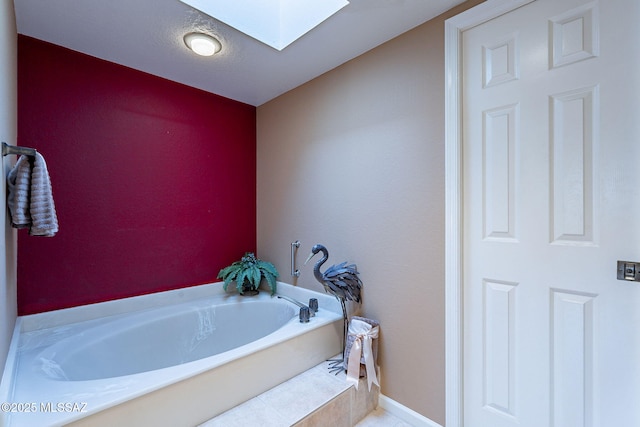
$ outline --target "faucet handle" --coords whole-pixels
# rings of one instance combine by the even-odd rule
[[[315,314],[318,310],[318,302],[317,298],[310,298],[309,301],[309,308],[312,316],[315,316]]]
[[[310,312],[309,307],[305,306],[303,306],[302,308],[301,306],[299,313],[299,317],[300,323],[308,323],[310,318]]]

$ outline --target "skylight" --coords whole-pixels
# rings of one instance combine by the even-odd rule
[[[180,0],[184,3],[216,19],[221,21],[254,38],[278,50],[283,49],[321,23],[349,3],[347,0]]]

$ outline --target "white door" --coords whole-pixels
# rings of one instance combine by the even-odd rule
[[[640,3],[636,0],[604,0],[596,3],[579,0],[538,0],[462,33],[463,181],[464,427],[636,427],[640,426],[640,282],[617,280],[617,260],[640,261]]]

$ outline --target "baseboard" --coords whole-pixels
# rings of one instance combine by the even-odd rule
[[[380,394],[378,403],[380,407],[389,413],[401,419],[407,423],[415,427],[442,427],[441,425],[397,402],[384,395]]]

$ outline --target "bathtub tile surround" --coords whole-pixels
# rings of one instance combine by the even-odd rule
[[[347,390],[328,402],[320,408],[293,425],[295,427],[319,427],[323,426],[328,427],[350,427],[354,424],[351,419],[351,391]]]
[[[278,282],[278,293],[304,302],[311,297],[319,299],[320,310],[310,323],[302,324],[291,304],[282,299],[272,298],[266,291],[254,297],[225,293],[221,282],[155,294],[27,316],[18,318],[0,389],[0,402],[36,402],[37,413],[3,413],[2,426],[85,425],[93,427],[119,425],[152,425],[156,426],[197,425],[305,371],[338,352],[340,348],[341,317],[339,303],[330,296]],[[288,314],[289,320],[279,329],[264,337],[213,356],[203,353],[199,360],[179,358],[161,367],[163,362],[157,357],[149,358],[149,354],[165,356],[169,351],[142,348],[137,358],[133,354],[134,345],[126,343],[137,340],[134,330],[152,331],[158,322],[174,322],[174,316],[196,318],[182,340],[171,347],[185,348],[203,333],[223,329],[232,336],[237,335],[236,321],[217,323],[231,305],[245,316],[251,314],[246,308],[257,311],[259,306],[279,304]],[[64,353],[71,354],[89,350],[94,343],[122,341],[123,350],[118,352],[122,364],[139,364],[152,359],[158,369],[147,371],[138,367],[127,374],[119,368],[97,374],[89,362],[83,375],[66,378]],[[41,410],[41,404],[79,403],[84,412],[57,412]],[[66,339],[73,341],[69,349],[59,348],[55,355],[51,351]],[[105,336],[94,336],[96,331],[110,329]],[[239,372],[253,381],[238,381]],[[119,323],[123,327],[114,334],[111,327]],[[198,352],[201,344],[199,340],[195,348]],[[50,359],[58,363],[43,363]],[[211,317],[201,317],[210,312]]]
[[[367,392],[366,379],[361,379],[362,383],[358,390],[351,384],[347,383],[345,373],[336,375],[328,371],[329,362],[325,361],[303,373],[244,403],[204,423],[199,427],[218,427],[259,425],[263,426],[330,427],[352,427],[373,412],[378,405],[379,388],[374,386],[371,392]],[[377,416],[388,422],[396,417],[384,416],[378,411]],[[389,424],[377,424],[388,426]]]

